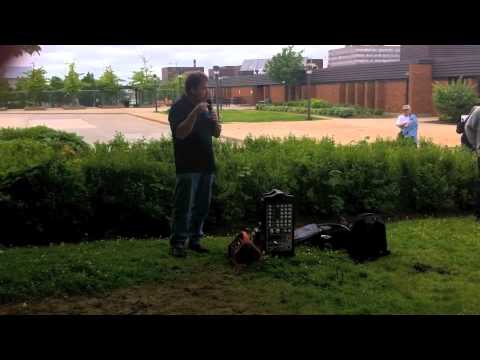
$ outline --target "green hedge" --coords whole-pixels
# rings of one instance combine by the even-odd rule
[[[357,107],[352,107],[330,106],[332,107],[315,108],[311,107],[311,114],[338,117],[344,118],[355,117],[365,117],[380,116],[384,114],[382,110]],[[308,109],[305,107],[296,107],[284,105],[269,105],[257,104],[257,110],[268,111],[290,112],[295,113],[307,113]]]
[[[262,193],[277,188],[294,193],[298,215],[320,220],[344,214],[354,214],[364,211],[378,211],[392,215],[401,214],[429,214],[441,212],[456,212],[471,209],[473,195],[471,185],[476,175],[476,159],[471,153],[460,148],[450,149],[422,141],[419,148],[407,142],[377,140],[373,143],[361,142],[355,145],[339,145],[327,138],[320,141],[296,138],[278,139],[261,138],[257,139],[247,138],[243,146],[215,141],[215,151],[218,168],[211,211],[206,226],[206,231],[219,227],[226,228],[240,224],[255,225],[257,200]],[[116,237],[168,236],[175,177],[172,144],[168,139],[130,143],[118,135],[112,142],[95,145],[91,150],[67,156],[55,150],[55,145],[29,139],[0,141],[0,218],[3,222],[0,242],[10,244],[41,244]]]
[[[76,134],[52,129],[44,126],[35,126],[37,127],[23,128],[0,128],[0,141],[5,141],[17,139],[26,139],[35,140],[43,144],[51,146],[54,150],[75,154],[88,152],[91,148],[81,137]]]
[[[311,99],[311,107],[314,108],[326,108],[334,106],[325,100],[319,99]],[[294,107],[307,107],[308,105],[308,101],[306,100],[301,100],[297,101],[292,101],[286,102],[282,104],[283,106]]]

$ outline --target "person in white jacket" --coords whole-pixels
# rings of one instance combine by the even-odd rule
[[[418,121],[416,115],[412,114],[410,105],[404,105],[402,108],[403,114],[399,115],[396,121],[396,126],[400,128],[400,132],[399,136],[406,138],[412,138],[418,146],[418,137],[417,133],[418,129]]]

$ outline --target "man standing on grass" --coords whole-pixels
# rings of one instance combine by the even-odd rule
[[[172,255],[178,257],[185,257],[187,241],[190,250],[202,253],[209,251],[199,244],[203,234],[203,225],[209,211],[215,170],[215,163],[212,142],[212,136],[218,138],[222,130],[215,113],[209,111],[206,101],[208,97],[208,78],[204,73],[196,72],[189,75],[185,82],[185,94],[173,104],[169,112],[169,120],[173,140],[176,171],[176,179],[170,241]]]
[[[480,219],[480,108],[477,108],[468,118],[465,123],[464,131],[466,139],[465,138],[466,142],[469,146],[476,154],[477,158],[478,170],[479,174],[476,183],[476,205],[475,214],[478,222]]]

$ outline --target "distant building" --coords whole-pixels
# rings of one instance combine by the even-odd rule
[[[19,77],[24,77],[25,73],[33,69],[31,67],[13,66],[9,66],[5,68],[4,72],[0,74],[0,76],[7,80],[9,85],[12,89],[15,89]]]
[[[329,51],[328,63],[328,67],[344,66],[362,64],[386,63],[391,62],[400,61],[400,46],[370,45],[348,45],[346,47]]]
[[[162,68],[162,81],[169,81],[176,78],[179,75],[187,74],[193,72],[204,72],[204,68],[202,67],[197,67],[196,64],[196,60],[194,60],[194,66],[192,67],[168,67]]]
[[[220,67],[219,68],[219,76],[221,77],[225,77],[238,76],[241,66],[222,66]],[[214,79],[214,77],[213,68],[208,70],[208,76],[210,79]]]
[[[379,109],[394,114],[401,112],[403,104],[410,104],[413,111],[421,116],[438,114],[432,100],[433,86],[437,84],[447,84],[461,79],[472,86],[478,95],[480,91],[480,45],[403,45],[397,49],[401,55],[400,61],[389,61],[320,68],[312,72],[310,80],[311,87],[308,93],[307,77],[304,75],[297,85],[287,90],[286,86],[280,82],[272,80],[265,74],[231,77],[222,80],[219,88],[221,98],[232,103],[249,105],[251,106],[263,101],[275,103],[282,103],[289,99],[306,99],[309,92],[313,98],[326,100],[330,103],[349,106],[353,105],[373,109]],[[208,85],[210,93],[214,95],[217,90],[215,81],[211,80]]]
[[[265,74],[265,69],[266,63],[271,59],[247,59],[249,60],[244,60],[240,68],[239,75],[246,75]],[[310,59],[304,58],[303,62],[305,66],[307,61],[312,62],[316,64],[318,69],[323,69],[323,59]]]

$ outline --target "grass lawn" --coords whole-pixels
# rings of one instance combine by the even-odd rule
[[[393,254],[370,263],[353,264],[344,252],[322,251],[316,248],[298,247],[294,258],[266,258],[249,268],[235,271],[225,257],[226,248],[232,237],[207,237],[204,242],[212,251],[207,255],[191,254],[185,259],[172,258],[168,254],[167,240],[116,240],[39,248],[14,248],[0,250],[0,314],[27,313],[119,314],[138,313],[177,314],[425,314],[480,314],[480,270],[478,253],[480,249],[480,225],[471,217],[437,219],[424,219],[396,222],[387,225],[389,246]]]
[[[223,123],[236,122],[260,122],[283,121],[305,121],[307,114],[299,114],[279,112],[269,111],[245,110],[234,110],[224,109],[221,113],[221,119]],[[312,115],[312,119],[319,120],[323,117]],[[168,114],[168,111],[164,111],[164,113]]]
[[[269,111],[245,110],[224,110],[220,112],[223,123],[234,122],[260,122],[283,121],[306,121],[306,114],[300,114],[288,113]],[[317,116],[312,116],[312,118],[317,120],[322,118]]]

